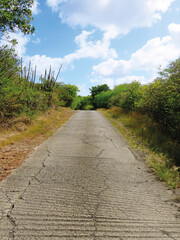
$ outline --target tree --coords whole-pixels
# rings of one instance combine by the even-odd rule
[[[135,81],[134,81],[129,84],[128,85],[128,91],[124,93],[124,95],[121,101],[120,102],[121,107],[125,110],[132,111],[130,110],[134,111],[138,109],[136,109],[142,97],[141,90],[141,84],[139,82]]]
[[[59,101],[63,102],[64,103],[63,105],[67,107],[70,107],[73,101],[73,99],[77,97],[77,92],[79,91],[77,86],[69,84],[60,83],[56,83],[56,86],[55,91],[57,91],[59,97]]]
[[[110,100],[110,99],[113,95],[113,91],[111,90],[107,90],[109,91],[103,91],[95,96],[95,101],[97,109],[98,108],[109,108]]]
[[[101,85],[93,86],[93,87],[88,90],[90,90],[93,101],[93,104],[96,109],[97,107],[95,96],[100,93],[103,92],[105,92],[111,89],[109,87],[107,84],[103,84]]]
[[[91,93],[92,98],[94,99],[96,95],[102,92],[102,91],[106,91],[110,90],[107,84],[101,84],[103,85],[98,85],[93,87],[90,89],[89,89]]]
[[[11,31],[13,32],[17,29],[22,31],[25,34],[29,34],[34,32],[35,29],[31,24],[32,19],[33,21],[31,7],[32,7],[34,0],[0,0],[0,31],[3,33]]]

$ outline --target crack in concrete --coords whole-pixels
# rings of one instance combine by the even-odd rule
[[[9,235],[9,239],[13,239],[12,240],[15,238],[15,229],[17,226],[15,217],[14,219],[12,215],[12,210],[13,210],[15,206],[15,202],[14,204],[11,199],[7,194],[6,192],[2,191],[2,192],[6,197],[8,201],[8,202],[10,205],[9,209],[5,212],[3,214],[2,220],[4,217],[8,217],[7,218],[12,226],[13,227],[11,231],[10,229]]]
[[[105,150],[106,149],[103,149],[96,155],[97,159],[100,159],[100,157]]]
[[[107,185],[108,178],[104,172],[98,167],[101,163],[101,159],[102,160],[100,157],[105,150],[106,149],[103,149],[96,155],[97,163],[94,167],[90,166],[90,167],[93,171],[97,172],[98,176],[101,172],[102,176],[102,180],[104,183],[104,188],[96,193],[93,192],[88,189],[81,184],[79,183],[72,182],[72,179],[68,181],[69,183],[70,184],[74,186],[80,188],[81,194],[81,196],[84,196],[84,191],[85,192],[97,198],[98,202],[98,203],[93,206],[83,198],[82,197],[80,202],[77,202],[78,205],[84,208],[92,220],[93,222],[94,229],[91,235],[93,238],[93,240],[97,240],[97,236],[98,226],[97,227],[98,222],[97,213],[100,206],[103,200],[101,195],[109,188],[108,183]],[[68,203],[64,201],[63,202],[64,205],[68,205]],[[85,194],[86,197],[88,195],[86,194]],[[92,206],[92,210],[91,207],[91,205]],[[104,177],[104,181],[103,179]],[[62,203],[62,200],[61,201]]]
[[[119,151],[119,150],[115,144],[112,138],[106,136],[106,135],[102,135],[105,137],[105,141],[107,141],[107,140],[111,141],[111,142],[117,151],[118,153]]]
[[[167,236],[167,237],[172,239],[173,240],[178,240],[172,236],[170,232],[163,230],[162,230],[155,226],[150,226],[149,224],[145,224],[144,222],[144,226],[148,227],[154,230],[156,230],[162,233],[162,234]]]
[[[38,177],[34,177],[35,180],[40,184],[44,183],[43,182],[43,180],[42,182],[39,178],[38,180]]]
[[[13,208],[12,208],[7,215],[7,218],[13,227],[12,231],[11,229],[9,233],[9,238],[13,240],[14,238],[15,240],[15,234],[17,225],[16,220],[12,215],[12,212]]]
[[[0,191],[4,194],[10,205],[11,207],[12,205],[12,203],[10,198],[7,194],[7,193],[2,190]]]
[[[178,240],[172,236],[171,233],[168,232],[163,230],[160,230],[163,234],[169,237],[174,240]]]
[[[115,138],[113,141],[113,136],[107,137],[102,134],[107,133],[104,127],[101,136],[102,137],[101,142],[97,142],[98,146],[94,146],[96,140],[96,136],[91,137],[82,133],[77,131],[77,134],[81,134],[81,137],[75,134],[70,134],[69,138],[65,141],[70,141],[72,135],[77,138],[77,142],[73,142],[73,144],[81,144],[82,151],[88,151],[87,162],[83,160],[83,165],[78,168],[77,163],[81,162],[81,158],[87,158],[80,156],[74,156],[74,161],[70,167],[68,161],[68,168],[62,167],[63,170],[67,172],[62,180],[66,182],[64,186],[62,181],[63,190],[72,191],[72,197],[68,194],[64,197],[61,198],[55,189],[53,193],[57,203],[63,203],[68,206],[72,207],[71,205],[75,203],[81,208],[80,211],[81,214],[86,216],[90,222],[91,227],[89,231],[90,231],[91,237],[95,240],[99,239],[99,232],[103,230],[101,230],[101,219],[105,215],[106,220],[103,221],[110,223],[109,215],[103,212],[108,210],[110,207],[113,210],[109,214],[122,220],[120,216],[125,215],[125,220],[129,220],[131,213],[128,212],[124,206],[118,206],[118,202],[116,202],[116,198],[113,199],[113,192],[107,191],[114,182],[116,182],[115,174],[113,178],[109,176],[115,167],[114,164],[112,169],[107,167],[105,155],[106,153],[106,146],[108,146],[108,151],[111,147],[112,151],[119,152],[121,146]],[[46,178],[43,182],[43,177],[47,174],[43,170],[46,166],[46,161],[50,158],[51,154],[47,146],[43,145],[46,147],[45,158],[38,161],[38,166],[34,174],[30,176],[29,182],[26,182],[25,185],[19,193],[13,195],[19,195],[19,199],[27,202],[30,192],[31,186],[29,190],[28,188],[31,184],[35,184],[32,187],[39,184],[46,183]],[[6,216],[9,220],[12,226],[13,230],[9,231],[9,239],[16,239],[16,232],[18,229],[18,216],[17,219],[17,223],[14,217],[16,212],[13,210],[18,200],[13,204],[14,198],[11,199],[8,195],[10,195],[10,192],[6,193],[7,200],[6,203],[8,209],[9,203],[12,208],[7,214],[6,210]],[[154,227],[155,231],[160,235],[164,234],[164,238],[173,239],[175,240],[167,230],[163,231],[159,225],[159,229]],[[129,187],[125,190],[121,191],[121,187],[123,189],[120,182],[120,186],[117,187],[120,195],[121,195],[125,192],[129,191]],[[75,215],[76,211],[74,211],[75,205],[73,207],[73,214],[68,212],[69,218]],[[141,200],[138,198],[139,207],[143,204],[144,199]],[[65,158],[71,157],[68,152],[68,156],[64,153]],[[116,238],[121,240],[127,237],[117,237]],[[53,182],[49,181],[50,187],[53,186]],[[61,189],[61,178],[58,183]],[[148,203],[143,205],[149,208]],[[74,231],[74,237],[78,238],[79,234],[77,237]],[[91,156],[89,153],[89,151],[93,153]],[[16,205],[16,210],[20,208]],[[147,225],[150,230],[152,230],[150,226]],[[107,162],[108,164],[112,164],[112,162]],[[143,226],[147,226],[144,222]],[[76,188],[72,189],[74,185]],[[68,136],[65,133],[64,136]],[[131,181],[127,183],[131,184]],[[116,190],[116,184],[115,186],[115,192]],[[154,209],[155,212],[158,209]],[[36,233],[39,233],[38,229]],[[134,183],[134,178],[132,182]],[[117,179],[117,184],[119,181]],[[75,209],[77,211],[80,209]],[[74,131],[74,128],[71,129]],[[70,189],[67,187],[70,186]],[[112,200],[110,199],[112,196]],[[51,237],[54,235],[50,235]],[[36,238],[35,236],[32,237]]]
[[[89,210],[89,209],[84,206],[84,207],[87,211],[88,213],[91,217],[93,221],[94,226],[94,230],[92,234],[93,239],[96,240],[97,240],[97,236],[96,234],[98,230],[98,225],[97,227],[98,222],[97,215],[98,210],[103,200],[101,196],[109,187],[107,183],[108,179],[106,175],[103,171],[98,168],[98,164],[99,166],[101,162],[101,158],[100,157],[105,150],[106,149],[102,149],[96,156],[96,157],[98,161],[98,163],[97,163],[95,168],[93,168],[97,173],[101,172],[101,173],[105,180],[104,181],[104,186],[106,186],[102,190],[95,194],[94,194],[99,200],[97,204],[96,203],[93,215]],[[89,191],[88,190],[84,188],[84,190],[86,190],[89,194]]]
[[[94,148],[99,148],[99,147],[90,143],[84,139],[82,138],[80,138],[84,143]]]
[[[32,176],[31,180],[29,180],[27,187],[22,192],[19,196],[20,199],[24,198],[23,197],[23,196],[27,190],[29,186],[30,186],[33,179],[37,180],[39,183],[40,179],[39,181],[38,177],[42,171],[46,166],[45,167],[45,163],[47,160],[51,155],[51,153],[46,145],[45,146],[46,150],[48,154],[46,158],[43,160],[41,164],[42,164],[42,166],[37,173],[33,176]]]
[[[34,176],[29,180],[27,185],[24,189],[19,195],[17,199],[13,202],[12,201],[10,197],[9,197],[7,193],[1,190],[4,195],[6,196],[7,200],[10,205],[10,207],[6,212],[1,219],[5,218],[6,216],[12,226],[13,227],[11,231],[10,229],[9,235],[9,239],[13,240],[14,238],[15,240],[16,227],[18,226],[16,222],[16,219],[12,216],[12,212],[15,207],[16,203],[20,200],[22,200],[26,201],[24,197],[23,199],[23,196],[31,184],[32,180],[34,179],[38,181],[39,182],[40,180],[38,178],[39,175],[46,166],[45,165],[46,160],[51,156],[51,153],[46,145],[45,145],[47,153],[48,153],[46,158],[42,161],[42,166]],[[17,191],[15,192],[19,192],[21,191]]]

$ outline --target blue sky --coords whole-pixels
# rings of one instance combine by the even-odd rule
[[[76,0],[39,0],[34,3],[32,10],[34,19],[33,24],[36,29],[33,36],[24,36],[21,32],[11,33],[12,38],[17,38],[19,43],[16,47],[17,52],[24,60],[25,65],[30,59],[33,65],[37,65],[39,75],[47,68],[51,65],[53,70],[57,72],[60,65],[63,65],[59,80],[69,84],[74,84],[79,87],[81,95],[88,95],[90,86],[106,83],[112,88],[116,85],[123,83],[128,83],[134,80],[138,80],[143,84],[151,82],[157,75],[159,65],[166,66],[170,62],[180,57],[180,0]]]

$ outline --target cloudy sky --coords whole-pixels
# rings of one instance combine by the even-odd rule
[[[106,83],[112,88],[116,85],[123,83],[128,83],[134,80],[137,80],[144,84],[152,81],[157,75],[159,66],[165,67],[170,62],[180,57],[180,0],[37,0],[32,8],[34,19],[33,24],[36,28],[34,36],[25,36],[21,33],[10,34],[17,39],[19,43],[16,47],[19,55],[23,57],[25,63],[31,60],[33,65],[37,65],[38,70],[38,74],[43,73],[45,69],[51,65],[54,71],[58,71],[59,65],[63,65],[59,81],[76,85],[79,87],[81,95],[88,95],[90,87],[99,84]]]

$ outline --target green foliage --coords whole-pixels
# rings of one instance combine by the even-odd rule
[[[103,84],[101,85],[94,86],[90,89],[88,90],[90,90],[93,101],[94,108],[97,108],[98,107],[95,99],[96,95],[97,95],[102,92],[104,92],[110,90],[108,85],[107,84]]]
[[[35,29],[33,28],[35,27],[31,26],[32,17],[31,8],[34,1],[32,0],[0,0],[0,31],[3,33],[9,31],[15,31],[15,29],[19,29],[20,30],[25,34],[33,33]]]
[[[180,58],[175,61],[171,63],[168,67],[160,72],[160,77],[156,79],[151,83],[147,85],[142,85],[136,81],[129,84],[123,84],[115,87],[110,98],[106,98],[103,94],[96,95],[95,99],[95,103],[98,107],[102,107],[106,108],[110,107],[117,106],[121,108],[126,111],[135,111],[143,113],[148,115],[154,121],[159,124],[162,132],[169,135],[173,138],[179,141],[180,137]]]
[[[83,97],[80,96],[76,96],[73,100],[73,102],[71,104],[71,108],[75,110],[79,110],[81,107],[81,105]]]
[[[11,78],[18,73],[19,69],[19,64],[20,64],[19,60],[16,55],[15,52],[12,48],[10,49],[9,50],[7,46],[4,46],[0,47],[0,77],[1,79],[7,77],[7,78]]]
[[[94,100],[97,108],[109,108],[109,101],[112,96],[113,96],[113,91],[111,90],[107,90],[109,91],[103,91],[95,96]]]
[[[115,86],[113,90],[114,94],[118,94],[123,92],[127,92],[128,90],[128,88],[129,84],[121,84],[117,86]]]
[[[76,86],[68,84],[60,83],[56,83],[56,79],[51,72],[51,67],[47,76],[47,71],[45,71],[45,76],[40,78],[40,82],[35,83],[35,74],[30,68],[27,70],[22,68],[21,63],[12,49],[7,49],[9,47],[5,46],[0,48],[0,108],[0,122],[6,121],[8,119],[21,114],[21,113],[25,113],[29,115],[34,112],[47,110],[50,107],[66,106],[70,106],[73,100],[77,95],[78,89]],[[24,76],[23,76],[22,72],[25,71]]]
[[[113,90],[113,94],[111,98],[109,100],[109,107],[117,106],[117,107],[121,106],[121,102],[123,101],[125,97],[127,92],[128,92],[128,84],[123,84],[116,86]]]
[[[19,67],[19,62],[13,50],[9,50],[6,45],[5,47],[0,48],[0,54],[1,58],[0,59],[0,115],[2,120],[8,116],[10,116],[15,112],[20,112],[22,107],[20,103],[19,105],[19,101],[21,94],[21,88],[19,88],[18,83],[19,79],[17,75],[17,74],[19,70],[18,65]]]
[[[177,188],[180,183],[180,174],[176,166],[180,166],[180,144],[175,141],[170,138],[172,137],[162,134],[161,130],[160,125],[152,120],[149,116],[136,112],[129,111],[129,112],[123,110],[117,107],[106,110],[100,110],[118,129],[121,133],[126,139],[132,148],[139,151],[144,152],[145,159],[162,181],[165,181],[169,187],[173,188]]]
[[[85,105],[84,110],[93,110],[94,108],[94,106],[92,105]]]
[[[139,110],[146,113],[162,126],[163,131],[169,134],[176,139],[180,139],[180,58],[170,64],[168,68],[161,72],[160,71],[161,77],[156,79],[154,82],[148,85],[143,93],[143,97],[141,102],[139,106]]]
[[[139,100],[140,102],[141,96],[140,87],[140,83],[136,81],[133,82],[128,85],[128,92],[127,90],[126,94],[122,94],[122,100],[120,101],[120,105],[124,110],[128,110],[128,111],[132,110],[136,110],[138,105]]]
[[[77,86],[68,84],[61,83],[57,83],[56,86],[56,90],[54,91],[57,91],[59,98],[60,101],[64,103],[63,105],[67,107],[70,107],[73,102],[74,98],[75,100],[77,96],[77,92],[79,91]]]
[[[76,96],[73,101],[71,105],[71,108],[77,110],[77,109],[82,110],[90,110],[94,109],[94,106],[92,104],[92,97],[90,96],[84,97],[80,96]]]
[[[108,88],[107,86],[105,91],[101,91],[106,85],[106,84],[95,87],[92,87],[91,92],[93,99],[94,107],[97,108],[108,108],[114,106],[118,106],[128,111],[137,109],[139,102],[142,98],[142,94],[140,90],[141,84],[136,81],[135,81],[130,84],[124,84],[117,86],[113,89],[113,91]]]
[[[101,92],[110,90],[109,89],[109,88],[107,84],[103,84],[101,85],[93,86],[90,90],[92,98],[94,99],[96,95],[100,93]]]

